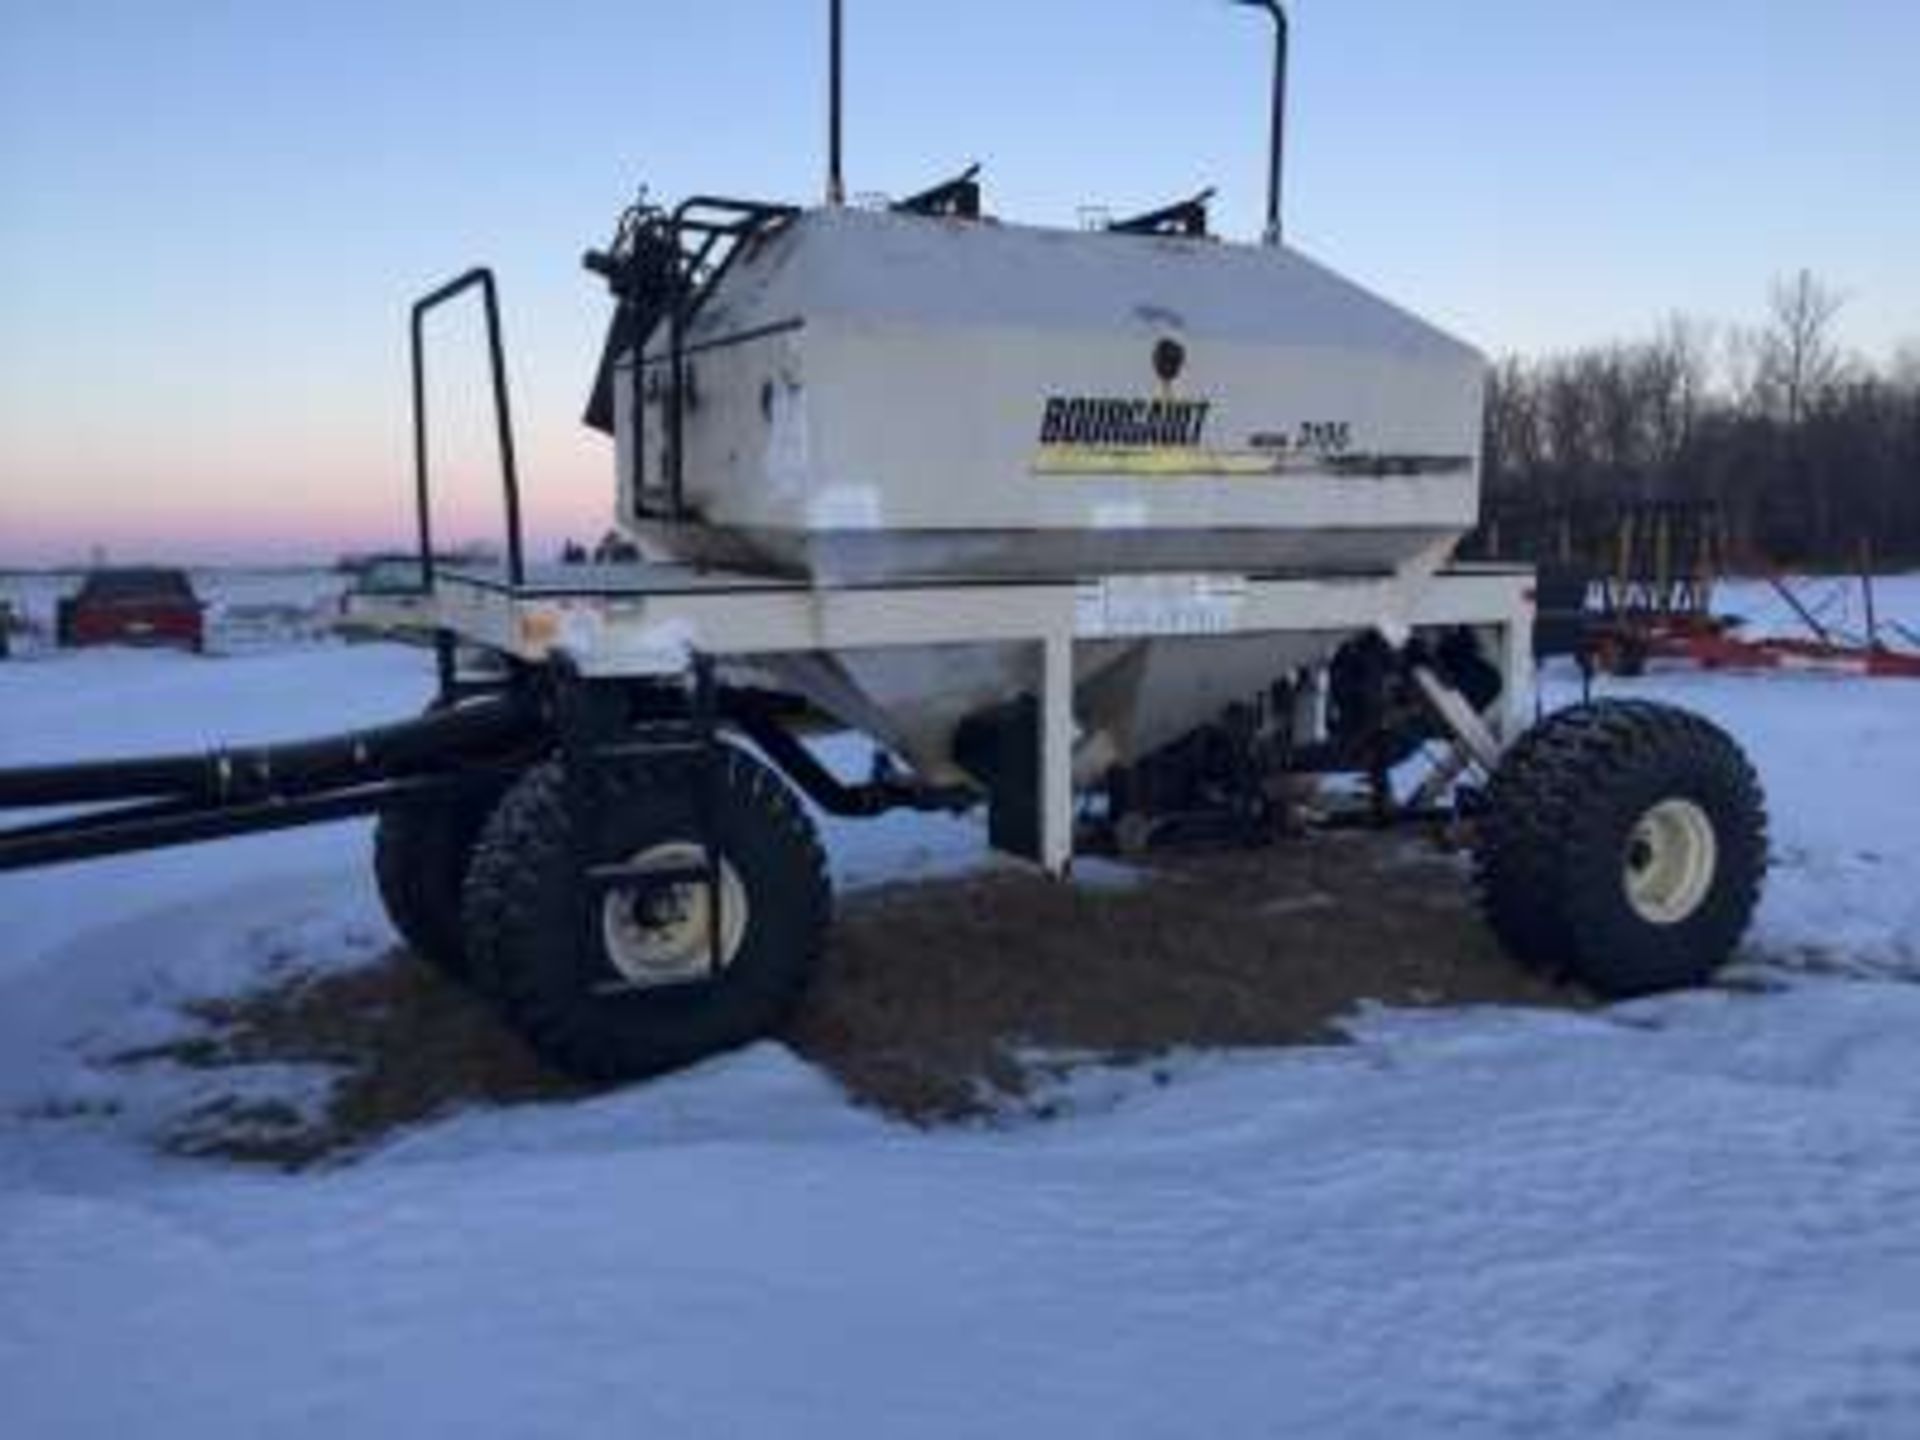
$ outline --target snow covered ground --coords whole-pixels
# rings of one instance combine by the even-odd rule
[[[1703,708],[1747,744],[1770,789],[1776,860],[1740,987],[1576,1014],[1525,1012],[1369,1013],[1343,1050],[1186,1056],[1163,1087],[1140,1072],[1082,1074],[1056,1123],[919,1133],[852,1109],[819,1074],[768,1044],[656,1084],[578,1103],[467,1113],[413,1131],[353,1166],[294,1178],[155,1156],[145,1139],[156,1117],[192,1100],[194,1076],[103,1072],[89,1060],[176,1032],[179,1003],[299,968],[364,964],[392,943],[364,873],[365,826],[349,825],[0,879],[0,1426],[18,1435],[1020,1435],[1910,1435],[1920,1433],[1920,824],[1920,683],[1667,674],[1618,686]],[[427,694],[424,657],[402,649],[324,646],[217,659],[109,652],[0,665],[0,764],[290,735],[405,714]],[[963,823],[906,818],[830,831],[841,884],[978,864],[979,835]],[[1920,579],[1885,586],[1882,608],[1920,625]],[[301,1076],[260,1076],[281,1094]]]

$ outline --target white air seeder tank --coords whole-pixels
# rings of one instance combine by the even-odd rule
[[[637,388],[631,349],[613,358],[611,393],[623,522],[651,558],[809,578],[823,585],[969,580],[1097,581],[1157,574],[1190,619],[1179,638],[1095,642],[1075,647],[1081,771],[1128,761],[1182,735],[1295,668],[1321,662],[1346,632],[1206,638],[1208,585],[1225,595],[1248,576],[1429,575],[1475,523],[1484,359],[1471,348],[1290,249],[1186,235],[1063,230],[894,211],[822,206],[745,242],[683,331],[681,518],[671,505],[669,326],[654,328]],[[1033,663],[1018,647],[977,645],[772,661],[782,680],[840,719],[886,738],[934,782],[958,780],[949,749],[958,721],[1022,688],[1011,668]]]
[[[1376,572],[1403,564],[1475,525],[1484,359],[1473,350],[1290,250],[1200,238],[1070,231],[857,209],[814,209],[750,248],[717,284],[686,333],[685,498],[697,526],[651,526],[638,518],[635,495],[663,509],[666,386],[651,385],[636,471],[628,402],[619,406],[622,515],[673,556],[805,574],[829,583],[908,579],[1067,577],[1134,571]],[[664,372],[665,333],[655,332],[649,359]]]

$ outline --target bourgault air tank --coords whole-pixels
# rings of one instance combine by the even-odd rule
[[[836,207],[805,211],[754,242],[728,269],[686,329],[682,416],[684,519],[666,521],[669,434],[666,325],[648,339],[636,454],[629,352],[614,374],[622,519],[656,555],[841,582],[909,578],[1085,578],[1133,572],[1380,574],[1432,561],[1475,523],[1484,361],[1475,351],[1289,249],[1184,236],[1047,229],[980,220]]]

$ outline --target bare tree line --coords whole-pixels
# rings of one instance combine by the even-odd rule
[[[1721,509],[1729,551],[1736,563],[1829,566],[1854,563],[1864,541],[1882,563],[1920,563],[1920,344],[1908,344],[1889,364],[1876,366],[1841,349],[1833,326],[1843,301],[1835,291],[1805,271],[1775,284],[1764,322],[1754,327],[1720,327],[1684,316],[1667,320],[1650,338],[1533,360],[1507,358],[1491,371],[1485,419],[1485,480],[1490,512],[1603,508],[1630,501],[1711,502]]]

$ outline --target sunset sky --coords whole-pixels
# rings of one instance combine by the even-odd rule
[[[576,263],[642,181],[666,198],[698,190],[812,200],[820,191],[825,0],[430,3],[426,0],[0,0],[0,565],[69,562],[99,543],[121,558],[293,560],[404,539],[408,528],[405,307],[418,292],[477,261],[500,270],[533,527],[543,539],[604,528],[612,501],[610,446],[577,423],[607,304]],[[1910,0],[1619,0],[1598,7],[1516,0],[1296,0],[1288,209],[1292,243],[1493,352],[1534,351],[1634,335],[1676,309],[1724,321],[1756,318],[1773,276],[1806,265],[1846,294],[1843,340],[1875,358],[1920,335],[1920,5]],[[848,0],[848,175],[853,190],[905,193],[980,159],[991,210],[1010,218],[1071,225],[1083,205],[1137,210],[1217,184],[1216,223],[1242,238],[1258,231],[1268,56],[1266,21],[1220,0]],[[490,534],[493,487],[476,414],[454,406],[443,435],[453,533]],[[443,326],[436,355],[448,393],[479,390],[474,330]]]

